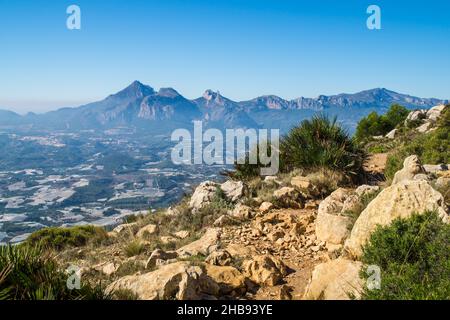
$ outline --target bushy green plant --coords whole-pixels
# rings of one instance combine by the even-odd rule
[[[353,177],[360,175],[363,171],[363,164],[366,156],[364,151],[355,144],[345,130],[337,123],[336,118],[331,120],[325,115],[318,115],[309,120],[304,120],[299,126],[295,127],[282,139],[280,151],[280,163],[283,171],[290,171],[297,168],[308,169],[313,169],[324,168],[338,171]]]
[[[76,226],[78,227],[65,228],[59,227],[45,228],[35,232],[28,237],[25,243],[32,246],[39,245],[45,248],[49,248],[57,250],[60,250],[67,247],[77,247],[84,246],[91,242],[96,243],[100,243],[108,238],[107,232],[103,228],[92,226]]]
[[[450,162],[450,108],[448,105],[442,113],[435,130],[425,134],[417,134],[411,137],[401,146],[395,149],[388,157],[385,170],[385,175],[388,179],[392,179],[395,173],[402,168],[404,159],[410,155],[418,155],[422,163],[431,164],[446,164]]]
[[[367,117],[362,118],[358,124],[355,135],[355,139],[359,142],[363,142],[366,141],[374,136],[384,136],[399,125],[403,123],[406,119],[410,111],[404,107],[397,104],[393,104],[390,108],[385,115],[379,115],[375,112],[370,113]]]
[[[365,265],[375,265],[381,267],[381,289],[370,290],[365,287],[362,298],[379,300],[392,299],[448,299],[450,295],[450,225],[443,223],[436,212],[427,212],[421,215],[416,214],[408,219],[397,219],[390,226],[378,228],[372,235],[368,244],[364,246],[362,260]],[[363,271],[361,275],[365,278],[369,276]]]
[[[70,290],[67,286],[68,275],[64,271],[60,270],[55,260],[47,253],[39,247],[34,247],[23,245],[17,246],[0,246],[0,299],[7,300],[57,300],[90,299],[96,300],[103,299],[107,299],[108,297],[100,286],[92,287],[86,283],[79,289]]]
[[[124,252],[127,257],[133,257],[139,255],[145,251],[145,247],[142,243],[142,242],[136,239],[129,242],[124,246]]]

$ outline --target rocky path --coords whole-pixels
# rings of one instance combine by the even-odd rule
[[[289,209],[282,209],[258,216],[243,225],[225,228],[221,237],[222,245],[235,256],[248,257],[252,255],[271,255],[280,259],[288,268],[288,274],[281,283],[274,286],[261,286],[249,298],[257,300],[286,299],[292,299],[297,300],[302,299],[313,269],[317,265],[329,259],[324,243],[319,242],[316,238],[314,221],[317,214],[316,210],[306,209],[299,210]]]

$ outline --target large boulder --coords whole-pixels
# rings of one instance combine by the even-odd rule
[[[209,228],[205,233],[200,239],[193,242],[184,246],[177,250],[178,255],[181,257],[186,257],[199,255],[208,256],[212,252],[216,250],[219,242],[221,232],[219,228]]]
[[[205,181],[198,186],[195,190],[192,196],[190,201],[189,206],[194,212],[201,209],[206,206],[210,204],[213,200],[217,192],[218,184],[210,181]]]
[[[306,291],[304,298],[308,300],[317,300],[321,299],[326,300],[348,300],[352,298],[359,298],[364,281],[358,276],[362,267],[362,263],[341,258],[317,265],[314,270]]]
[[[410,112],[407,117],[405,121],[405,125],[409,124],[407,123],[413,121],[421,120],[426,118],[427,110],[417,110]]]
[[[241,295],[246,292],[246,287],[245,278],[240,271],[233,267],[229,266],[219,266],[208,264],[204,265],[206,273],[213,281],[219,285],[219,295],[228,295],[237,296]]]
[[[242,265],[244,270],[244,275],[254,282],[259,285],[274,286],[280,283],[280,282],[287,274],[287,268],[285,264],[278,258],[274,257],[270,255],[265,255],[263,256],[255,256],[252,260],[248,260],[244,261]]]
[[[349,214],[350,213],[360,212],[362,209],[363,199],[379,191],[380,187],[376,186],[362,185],[353,191],[348,189],[339,188],[319,204],[318,214],[315,225],[317,238],[319,241],[323,241],[334,245],[344,244],[345,239],[349,236],[354,220]]]
[[[406,180],[393,185],[385,189],[373,200],[369,204],[359,217],[353,227],[350,236],[345,243],[345,249],[355,257],[359,257],[362,253],[361,249],[377,226],[385,226],[390,224],[394,219],[401,218],[408,218],[414,213],[422,214],[427,211],[437,211],[444,221],[448,221],[448,216],[443,197],[440,193],[433,189],[429,183],[423,180]]]
[[[346,211],[350,206],[350,199],[353,203],[352,192],[349,190],[341,188],[335,191],[328,197],[322,201],[319,205],[318,213],[315,225],[316,225],[316,235],[318,240],[330,243],[337,244],[343,243],[350,233],[351,227],[353,222],[351,218],[345,215],[344,206],[346,207]]]
[[[243,182],[242,181],[238,181],[228,180],[220,186],[220,187],[230,201],[235,202],[242,198],[245,194],[245,186]]]
[[[393,180],[392,184],[394,184],[407,180],[411,180],[418,174],[424,174],[426,173],[422,165],[421,164],[417,155],[411,155],[404,160],[403,167],[400,171],[396,172]]]
[[[141,275],[127,276],[116,281],[107,287],[107,292],[112,293],[117,290],[129,290],[136,295],[142,300],[198,300],[210,296],[218,296],[220,288],[218,284],[208,277],[201,267],[191,265],[187,262],[179,262],[166,265],[155,271]]]
[[[440,117],[443,110],[444,110],[446,106],[444,105],[440,105],[436,106],[427,111],[426,116],[427,119],[433,122],[436,122]]]

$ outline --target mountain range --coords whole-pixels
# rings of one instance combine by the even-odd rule
[[[272,95],[263,96],[247,101],[234,101],[223,96],[218,92],[206,90],[202,97],[192,100],[187,99],[172,88],[162,88],[158,91],[138,81],[134,81],[128,87],[100,101],[74,108],[64,108],[42,114],[36,114],[32,113],[22,116],[11,111],[0,110],[0,126],[18,126],[23,125],[35,128],[60,129],[87,129],[110,128],[120,126],[131,126],[142,129],[164,131],[177,127],[189,125],[193,120],[203,120],[207,126],[221,128],[229,128],[288,127],[297,121],[316,112],[325,112],[337,116],[343,120],[356,119],[372,111],[382,112],[396,102],[410,109],[426,109],[439,104],[448,103],[448,100],[443,100],[431,98],[420,98],[395,92],[384,88],[378,88],[364,91],[353,94],[341,94],[329,96],[322,95],[316,98],[300,98],[292,100],[288,100]]]

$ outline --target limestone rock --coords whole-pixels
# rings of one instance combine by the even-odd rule
[[[407,117],[405,121],[405,125],[406,124],[411,121],[414,121],[424,119],[426,118],[427,110],[416,110],[411,112],[410,112]]]
[[[206,232],[200,239],[184,246],[176,251],[182,257],[200,255],[207,256],[217,248],[218,242],[220,238],[220,229],[216,228],[209,228]]]
[[[247,260],[243,262],[244,274],[250,279],[254,282],[259,285],[274,286],[280,283],[280,282],[287,274],[287,268],[283,262],[279,259],[275,257],[268,255],[258,256],[251,260]]]
[[[198,186],[195,190],[192,196],[190,201],[189,206],[194,212],[202,208],[211,203],[215,196],[218,184],[210,181],[205,181]]]
[[[227,215],[222,215],[213,222],[213,226],[216,227],[224,227],[233,224],[235,221],[231,216]]]
[[[265,183],[272,183],[281,184],[281,182],[279,181],[277,176],[266,176],[264,180]]]
[[[229,266],[232,262],[232,257],[228,251],[226,250],[220,250],[212,252],[205,260],[205,264],[206,263],[218,266]]]
[[[237,201],[245,195],[245,186],[243,182],[241,181],[237,181],[229,180],[224,183],[220,186],[222,190],[225,194],[227,198],[233,202]]]
[[[352,195],[351,191],[346,189],[340,188],[335,191],[328,197],[320,203],[316,223],[316,232],[317,238],[321,241],[329,242],[335,244],[341,244],[349,236],[352,224],[352,220],[350,217],[343,215],[344,204],[348,198]],[[346,210],[351,206],[347,203]]]
[[[259,208],[259,211],[262,213],[266,213],[270,211],[270,210],[274,208],[274,205],[272,203],[268,202],[263,202]]]
[[[350,234],[351,229],[352,225],[352,220],[350,217],[334,215],[330,214],[322,214],[318,216],[316,222],[316,233],[317,237],[320,241],[324,241],[328,243],[337,244],[342,244],[345,240]]]
[[[190,232],[186,230],[180,230],[182,231],[175,232],[173,235],[178,238],[181,239],[185,239],[189,237],[190,236]]]
[[[361,185],[355,191],[356,194],[360,197],[368,196],[377,192],[381,189],[380,188],[379,186]]]
[[[394,129],[387,134],[386,135],[385,137],[388,139],[395,139],[398,129]]]
[[[389,225],[395,218],[408,218],[414,213],[422,214],[426,211],[436,210],[446,223],[449,219],[447,214],[443,197],[440,193],[433,189],[428,182],[421,180],[407,180],[393,185],[383,190],[367,207],[361,214],[354,225],[350,235],[345,244],[345,249],[355,257],[361,256],[361,248],[366,242],[372,233],[378,225],[384,226]]]
[[[160,239],[161,243],[165,244],[169,244],[174,243],[178,241],[175,237],[169,236],[161,236]]]
[[[442,112],[445,108],[445,105],[438,105],[440,106],[436,106],[427,111],[426,115],[427,119],[433,122],[436,122],[440,117]]]
[[[253,215],[253,210],[251,207],[241,204],[237,204],[233,210],[232,209],[231,216],[232,216],[238,219],[244,220],[252,218],[254,214]]]
[[[307,190],[312,188],[313,186],[311,179],[310,179],[307,177],[300,176],[296,176],[291,179],[291,185],[301,190]]]
[[[312,277],[307,287],[305,295],[305,299],[310,300],[317,300],[321,299],[328,300],[349,300],[352,295],[356,298],[360,298],[360,294],[363,284],[363,280],[359,278],[359,273],[362,267],[362,262],[348,260],[341,258],[317,265],[312,273]]]
[[[179,262],[166,265],[155,271],[141,275],[124,277],[116,281],[109,285],[106,291],[110,293],[120,289],[125,289],[129,290],[138,296],[142,300],[198,300],[210,295],[217,296],[220,289],[218,285],[208,277],[201,267],[197,266],[193,266],[186,262]]]
[[[166,251],[159,249],[155,249],[150,256],[146,263],[146,269],[149,269],[155,267],[158,260],[163,260],[163,261],[167,260],[176,259],[178,256],[177,252],[171,251],[166,252]]]
[[[448,170],[448,166],[444,164],[441,164],[437,165],[423,165],[425,172],[430,173],[436,173]]]
[[[403,167],[400,171],[396,172],[393,180],[392,184],[394,184],[407,180],[411,180],[415,177],[414,176],[420,173],[426,173],[424,169],[421,164],[417,155],[413,155],[408,157],[404,160]]]
[[[139,238],[145,238],[146,236],[153,235],[158,232],[158,228],[157,225],[151,224],[148,225],[142,228],[137,232],[136,236]]]
[[[113,233],[114,232],[117,234],[124,234],[128,233],[134,235],[138,229],[138,224],[135,222],[127,224],[122,224],[113,229]]]
[[[424,123],[415,129],[420,133],[425,133],[429,131],[430,131],[430,129],[432,125],[432,123],[430,122],[426,122]]]
[[[206,273],[213,281],[219,285],[219,295],[229,295],[238,296],[243,294],[246,290],[245,277],[236,268],[229,266],[218,266],[209,264],[205,264]]]
[[[289,187],[284,187],[275,191],[274,191],[273,195],[279,205],[289,208],[302,208],[303,206],[303,200],[299,192],[294,189],[295,188]]]

